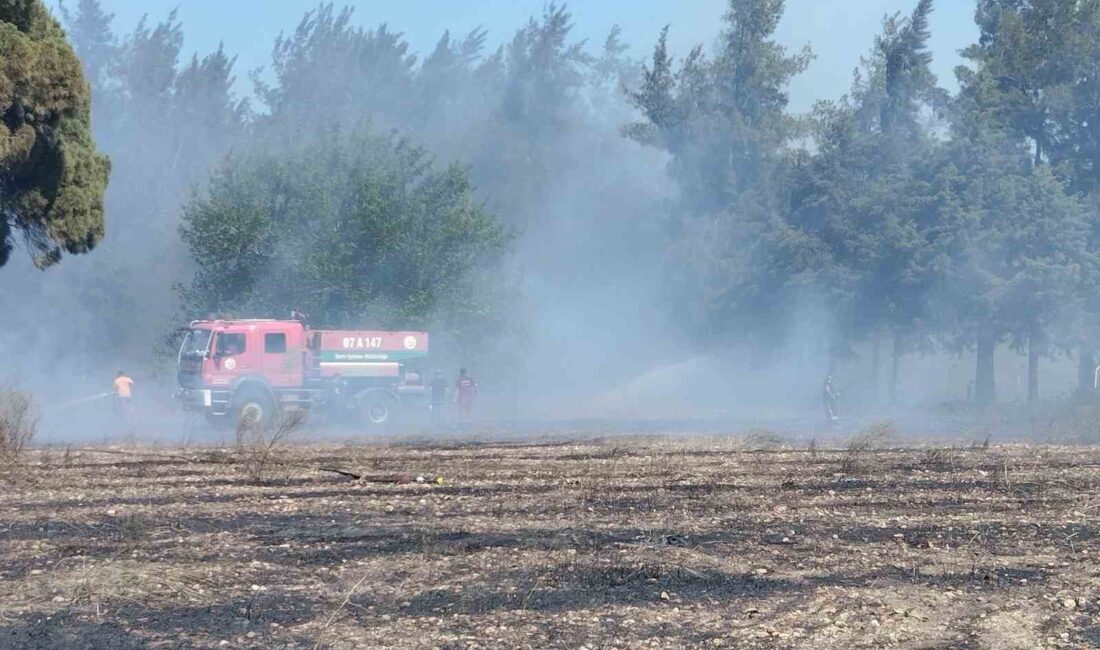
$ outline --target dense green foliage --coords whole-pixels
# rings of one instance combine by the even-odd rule
[[[293,308],[307,312],[315,324],[347,328],[362,327],[364,323],[391,328],[471,327],[493,309],[490,279],[511,237],[473,198],[465,170],[453,165],[437,172],[425,152],[402,141],[333,133],[302,149],[282,152],[263,150],[229,158],[215,171],[206,190],[195,196],[185,210],[180,234],[199,267],[193,282],[184,292],[188,313],[279,314]]]
[[[630,97],[646,120],[627,126],[626,134],[641,143],[662,148],[671,155],[670,173],[680,187],[679,201],[670,215],[669,229],[673,237],[668,254],[669,266],[680,270],[673,279],[676,310],[690,315],[706,339],[725,340],[734,332],[750,332],[750,341],[759,348],[775,345],[776,322],[795,298],[798,288],[776,286],[772,273],[763,267],[768,250],[781,244],[768,235],[781,210],[782,185],[789,179],[789,144],[801,134],[797,123],[787,112],[786,86],[792,77],[805,69],[811,57],[808,50],[792,57],[772,37],[784,10],[782,0],[731,1],[715,54],[709,59],[700,48],[693,49],[676,72],[666,45],[667,31],[663,33],[638,89]],[[781,298],[789,288],[791,302]]]
[[[8,261],[17,234],[22,236],[40,268],[58,262],[63,252],[82,253],[94,248],[104,234],[103,201],[109,170],[108,160],[96,151],[90,128],[90,93],[77,58],[60,27],[39,0],[0,0],[0,267]]]
[[[465,323],[460,343],[467,363],[487,356],[481,343],[495,335],[495,345],[515,350],[520,347],[499,337],[533,318],[535,304],[516,300],[503,311],[494,296],[525,281],[541,283],[543,312],[580,294],[582,304],[601,306],[600,319],[632,318],[623,305],[644,305],[660,267],[638,268],[638,255],[655,258],[660,239],[653,220],[666,189],[659,163],[617,133],[630,112],[620,87],[635,71],[614,29],[596,56],[571,37],[572,20],[564,8],[552,7],[520,28],[506,46],[486,53],[483,30],[459,37],[445,34],[428,57],[415,58],[399,35],[385,28],[365,29],[355,26],[350,13],[322,3],[275,44],[270,81],[256,84],[257,114],[233,95],[233,58],[221,50],[180,61],[183,30],[174,13],[159,23],[143,20],[131,31],[118,36],[101,0],[65,0],[60,11],[93,88],[95,137],[112,157],[115,179],[107,194],[109,233],[96,257],[38,280],[36,296],[20,296],[27,270],[9,269],[13,283],[0,286],[0,300],[14,308],[0,315],[0,338],[18,339],[35,362],[70,353],[29,324],[39,318],[76,320],[69,342],[86,351],[76,360],[93,369],[109,358],[146,359],[164,331],[195,312],[181,313],[177,285],[188,286],[202,273],[178,227],[193,186],[202,189],[219,160],[233,151],[234,160],[254,162],[253,150],[303,152],[336,129],[349,135],[396,133],[430,152],[433,170],[458,162],[469,176],[476,203],[517,234],[516,254],[493,273],[478,273],[486,295],[472,304],[462,291],[436,303],[438,320]],[[298,305],[270,305],[271,315],[283,314]],[[361,327],[393,316],[388,312],[360,321]],[[463,315],[475,307],[482,310],[473,320]],[[474,333],[470,324],[492,322]],[[196,305],[185,299],[185,312]]]

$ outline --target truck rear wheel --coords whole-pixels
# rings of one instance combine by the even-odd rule
[[[359,409],[364,424],[369,432],[375,433],[391,431],[399,417],[400,405],[398,401],[388,394],[381,392],[368,393],[361,401]]]
[[[238,392],[233,401],[233,424],[239,426],[246,421],[253,421],[265,430],[272,425],[275,419],[277,406],[271,396],[265,391],[255,388],[245,388]]]

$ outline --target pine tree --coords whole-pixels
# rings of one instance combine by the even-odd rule
[[[613,25],[605,39],[600,56],[593,61],[591,66],[590,83],[592,88],[602,93],[611,94],[618,94],[625,88],[633,87],[637,82],[637,78],[640,71],[639,64],[628,56],[629,47],[622,39],[622,31],[620,25]]]
[[[669,217],[670,261],[676,272],[672,293],[679,298],[672,309],[692,316],[701,335],[723,339],[735,329],[770,337],[783,329],[770,319],[779,300],[763,286],[769,243],[784,241],[785,230],[767,235],[776,220],[788,159],[787,145],[799,134],[795,121],[786,113],[788,82],[805,69],[811,57],[808,50],[792,56],[773,37],[784,9],[783,0],[730,0],[721,37],[712,58],[705,56],[701,47],[694,48],[675,71],[667,46],[668,28],[662,30],[650,64],[644,67],[640,85],[631,92],[631,99],[645,120],[626,126],[625,133],[638,142],[670,153],[669,171],[680,193]]]
[[[236,100],[233,90],[235,79],[232,72],[237,58],[228,56],[220,43],[217,51],[201,58],[195,55],[176,77],[171,103],[171,114],[176,140],[170,172],[188,178],[196,178],[207,172],[234,141],[239,141],[248,110],[248,102]]]
[[[104,235],[103,198],[109,173],[109,160],[97,152],[90,128],[90,94],[78,60],[61,29],[39,0],[11,0],[0,4],[0,266],[7,262],[18,236],[22,237],[39,268],[58,263],[63,251],[73,254],[91,251]]]
[[[60,10],[67,31],[72,41],[74,49],[83,64],[86,78],[95,92],[106,88],[118,47],[111,27],[114,16],[104,11],[99,0],[76,0],[75,13],[71,12],[68,5],[60,1]]]
[[[979,41],[962,52],[975,68],[959,67],[961,93],[964,99],[983,106],[983,118],[994,119],[1015,135],[1030,140],[1034,162],[1037,166],[1047,161],[1060,135],[1052,119],[1069,93],[1077,65],[1072,55],[1071,37],[1080,27],[1078,12],[1083,3],[1054,0],[1033,0],[1029,2],[1014,0],[980,0],[975,17],[981,34]]]
[[[541,22],[532,18],[525,27],[517,32],[506,50],[507,78],[500,113],[505,124],[523,125],[537,138],[548,137],[570,116],[577,94],[585,81],[583,69],[593,61],[584,51],[582,42],[569,43],[569,35],[573,28],[571,14],[563,7],[551,4],[545,9]]]
[[[385,23],[369,30],[352,25],[353,10],[349,7],[335,12],[332,3],[322,3],[318,8],[307,13],[291,36],[279,35],[272,54],[273,85],[255,80],[257,97],[271,115],[261,121],[263,137],[300,143],[337,125],[355,127],[367,121],[375,121],[387,127],[402,123],[414,107],[413,72],[416,61],[401,33],[391,31]]]
[[[1045,166],[1035,167],[1029,164],[1033,154],[1003,135],[988,133],[982,137],[959,138],[952,142],[949,162],[941,169],[956,198],[952,206],[955,217],[941,215],[943,230],[953,230],[961,248],[952,256],[950,272],[944,275],[945,304],[950,304],[959,337],[977,343],[975,401],[984,407],[997,399],[993,377],[993,354],[997,344],[1006,339],[1018,349],[1029,349],[1029,356],[1039,353],[1033,346],[1037,338],[1050,336],[1053,323],[1073,319],[1075,296],[1096,262],[1087,250],[1088,221],[1082,205]],[[1037,387],[1035,358],[1030,359],[1029,399],[1034,400]]]
[[[888,135],[900,134],[918,138],[922,136],[918,120],[921,107],[917,102],[931,99],[937,95],[936,80],[931,71],[932,55],[928,48],[930,34],[928,23],[933,7],[933,0],[920,0],[910,17],[900,23],[896,16],[885,20],[884,33],[875,41],[881,56],[884,96],[880,111],[881,131]]]
[[[1095,2],[1064,2],[1060,0],[1035,0],[1025,3],[1008,0],[981,0],[975,17],[981,32],[979,42],[963,51],[973,68],[959,67],[960,97],[964,111],[958,124],[970,138],[980,131],[994,129],[1029,145],[1032,165],[1037,167],[1053,163],[1058,174],[1073,165],[1075,142],[1088,141],[1080,137],[1077,117],[1065,119],[1074,113],[1074,89],[1086,75],[1081,72],[1089,65],[1080,34],[1096,33],[1083,27],[1100,24],[1096,16],[1100,10]],[[1038,396],[1038,359],[1049,350],[1048,334],[1039,324],[1022,345],[1029,350],[1029,402]],[[1078,174],[1070,182],[1080,186]],[[1082,359],[1090,355],[1082,351]]]
[[[859,173],[846,173],[847,182],[863,183],[865,189],[851,188],[854,201],[842,210],[857,220],[850,232],[848,250],[856,255],[840,254],[840,261],[851,265],[853,275],[864,275],[855,302],[852,331],[858,336],[870,335],[877,351],[879,329],[887,329],[893,337],[891,371],[888,391],[890,404],[894,404],[901,357],[920,325],[930,320],[925,295],[933,281],[931,261],[944,252],[927,217],[927,160],[935,158],[936,143],[926,123],[930,114],[944,106],[947,93],[939,88],[931,67],[928,21],[933,8],[932,0],[919,0],[912,13],[903,19],[896,15],[885,18],[882,33],[876,38],[874,54],[867,64],[867,86],[853,88],[855,117],[875,115],[877,123],[864,119],[858,132],[863,142],[857,149],[858,161],[852,161]],[[874,378],[876,395],[878,367],[875,363]]]
[[[461,114],[470,109],[470,89],[476,85],[473,78],[487,39],[487,31],[477,27],[461,39],[454,39],[448,30],[443,34],[431,54],[425,58],[416,76],[416,88],[417,106],[414,118],[417,127],[423,127],[425,123],[441,115],[452,116],[457,112]]]

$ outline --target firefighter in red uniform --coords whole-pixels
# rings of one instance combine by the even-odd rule
[[[463,420],[469,419],[477,393],[477,385],[475,380],[469,376],[466,368],[461,368],[455,387],[454,398],[460,414]]]

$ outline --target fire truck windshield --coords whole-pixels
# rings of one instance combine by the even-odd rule
[[[192,354],[205,355],[208,350],[212,334],[211,330],[205,329],[193,329],[188,332],[181,347],[182,354]]]

